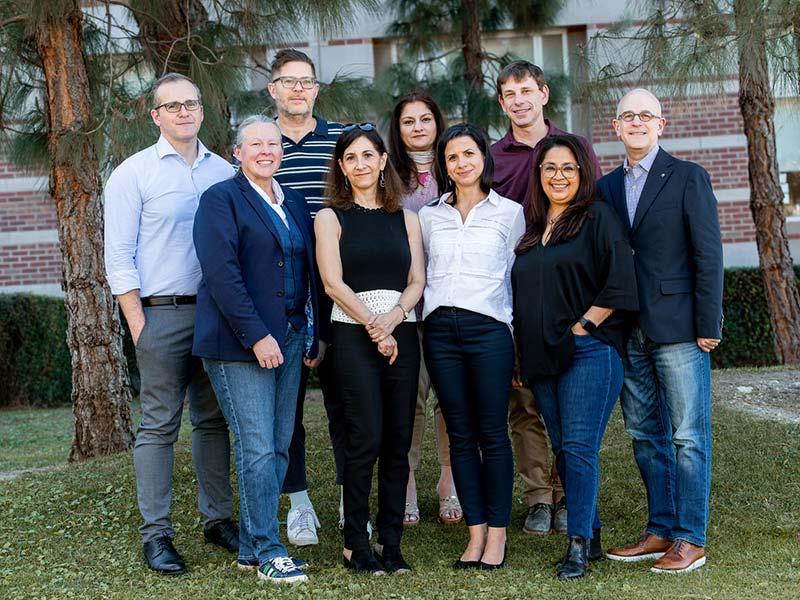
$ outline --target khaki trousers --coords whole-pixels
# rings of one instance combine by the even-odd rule
[[[521,475],[524,485],[524,496],[529,507],[536,503],[555,504],[564,496],[563,490],[549,446],[548,435],[536,401],[530,388],[522,387],[511,391],[509,402],[509,422],[517,472]]]
[[[420,347],[420,365],[416,408],[411,447],[408,456],[410,471],[414,472],[418,469],[421,459],[421,448],[427,421],[427,402],[431,388],[431,382],[422,353],[422,341],[423,323],[418,323],[417,330]],[[440,409],[438,400],[436,400],[433,408],[435,429],[438,454],[438,461],[440,466],[450,466],[449,443],[445,422]]]

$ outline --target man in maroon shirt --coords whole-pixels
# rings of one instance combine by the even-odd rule
[[[526,60],[512,62],[501,70],[497,80],[498,101],[511,122],[507,134],[490,147],[495,166],[493,187],[498,194],[527,206],[528,202],[533,169],[538,167],[541,142],[548,136],[568,133],[557,128],[543,117],[543,108],[549,100],[549,90],[542,69]],[[525,485],[524,495],[529,507],[523,527],[523,532],[537,534],[566,533],[567,513],[563,489],[554,463],[549,467],[550,450],[546,430],[531,390],[522,386],[512,389],[509,406],[509,416],[516,467]],[[600,165],[590,143],[584,138],[576,135],[594,162],[596,179],[601,177]]]

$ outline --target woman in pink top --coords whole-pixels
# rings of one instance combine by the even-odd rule
[[[432,97],[424,91],[415,91],[401,98],[394,107],[388,137],[391,161],[406,188],[401,200],[404,208],[417,212],[426,204],[440,197],[433,171],[435,146],[446,125],[442,112]],[[404,524],[408,526],[418,523],[420,518],[415,476],[415,472],[420,464],[421,447],[426,423],[427,398],[431,389],[431,382],[423,360],[420,366],[416,411],[411,449],[408,456],[410,471],[406,493]],[[461,521],[463,515],[454,484],[450,465],[449,441],[442,415],[437,400],[434,406],[434,422],[436,433],[440,474],[437,489],[439,500],[439,518],[443,523],[452,524]],[[422,339],[422,320],[418,318],[418,330],[420,343]],[[421,301],[417,308],[418,317],[421,317]]]

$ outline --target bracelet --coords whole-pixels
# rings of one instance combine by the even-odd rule
[[[406,311],[402,305],[402,304],[398,302],[393,308],[392,310],[399,307],[400,308],[402,313],[403,313],[403,321],[405,321],[408,319],[408,315],[410,311]]]

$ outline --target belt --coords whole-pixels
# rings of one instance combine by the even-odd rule
[[[169,296],[156,296],[144,297],[140,299],[143,307],[164,306],[171,305],[176,307],[179,305],[187,305],[196,304],[196,295],[173,295]]]

